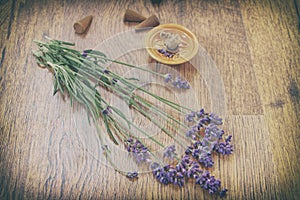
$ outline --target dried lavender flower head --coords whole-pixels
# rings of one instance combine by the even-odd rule
[[[150,156],[150,154],[148,148],[138,140],[134,140],[133,138],[128,138],[125,144],[125,146],[128,152],[132,152],[131,153],[134,159],[137,163],[149,162],[151,161]]]
[[[163,157],[165,158],[174,159],[177,155],[175,145],[172,145],[168,147],[164,150]]]

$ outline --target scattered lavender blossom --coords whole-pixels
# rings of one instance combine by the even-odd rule
[[[106,108],[102,110],[102,114],[107,115],[110,113],[112,113],[112,109],[108,106]]]
[[[138,173],[136,172],[127,172],[126,175],[127,178],[132,179],[137,178],[138,177]]]
[[[211,154],[207,153],[209,154],[203,155],[199,158],[199,163],[203,164],[206,168],[210,168],[211,167],[214,165],[214,162],[213,162]]]
[[[225,140],[225,142],[220,142],[215,145],[214,148],[215,151],[223,155],[227,155],[232,154],[233,150],[233,146],[230,144],[232,136],[230,134]]]
[[[214,178],[216,177],[209,175],[211,174],[207,171],[205,171],[194,179],[196,179],[196,184],[198,184],[203,188],[206,190],[208,190],[210,194],[216,193],[220,188],[221,184],[221,181],[217,179]]]
[[[173,167],[175,166],[170,165],[166,165],[166,166],[159,168],[153,171],[153,174],[156,179],[161,183],[166,184],[164,185],[172,184],[177,185],[180,187],[182,187],[184,184],[184,177],[182,173],[176,170],[177,169]]]
[[[193,110],[192,112],[186,115],[186,121],[190,122],[194,121],[194,119],[196,115],[196,114]]]
[[[173,86],[179,89],[189,89],[190,87],[189,83],[185,80],[182,80],[178,75],[175,79],[175,80],[172,79],[172,75],[169,73],[165,74],[164,77],[165,78],[164,81],[166,83],[171,82]]]
[[[86,56],[88,55],[86,51],[84,50],[82,53],[83,58],[84,57],[88,57]]]
[[[222,198],[225,197],[228,190],[229,189],[224,188],[226,189],[222,189],[220,193],[219,192],[219,196]]]
[[[129,138],[126,142],[126,144],[125,145],[128,152],[131,152],[134,158],[137,163],[148,162],[150,162],[150,154],[148,148],[142,144],[139,140],[135,140],[131,138]]]
[[[164,49],[158,49],[158,52],[166,57],[171,58],[175,56],[175,54],[168,51]]]
[[[164,185],[173,184],[182,187],[187,180],[188,179],[195,179],[195,184],[206,190],[211,194],[219,193],[220,198],[226,196],[227,189],[221,189],[221,181],[213,176],[207,171],[202,169],[213,167],[214,164],[213,157],[214,152],[225,155],[232,154],[233,148],[230,143],[232,138],[231,134],[223,140],[224,131],[219,128],[222,123],[222,119],[213,113],[207,113],[202,109],[195,112],[191,112],[185,116],[188,123],[193,123],[185,134],[192,139],[192,144],[186,148],[183,156],[175,163],[164,165],[158,164],[157,162],[153,162],[150,164],[150,168],[156,180]],[[138,140],[133,140],[132,138],[127,140],[127,148],[128,152],[132,152],[138,163],[146,161],[146,162],[150,162],[148,149]],[[165,148],[163,155],[163,157],[169,158],[173,158],[177,155],[175,151],[176,149],[174,144]],[[126,177],[135,177],[135,174],[130,173]]]
[[[106,69],[103,69],[103,73],[108,74],[110,73],[110,71]]]
[[[212,123],[216,125],[222,125],[223,124],[222,119],[223,118],[221,118],[215,114],[213,113],[212,113],[209,118],[211,122]]]
[[[177,155],[175,145],[170,145],[172,146],[167,147],[164,152],[163,154],[163,158],[164,157],[172,159],[176,157]]]
[[[168,74],[165,74],[165,80],[163,80],[167,83],[172,80],[172,75],[170,73],[166,73]]]

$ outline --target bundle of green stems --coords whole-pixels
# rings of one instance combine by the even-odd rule
[[[187,148],[186,155],[189,148],[189,142],[194,145],[202,142],[199,148],[202,153],[198,159],[203,159],[202,155],[211,155],[212,150],[215,149],[223,133],[216,126],[221,125],[220,118],[212,114],[206,113],[202,109],[198,112],[155,94],[137,84],[138,80],[134,77],[126,78],[107,68],[107,63],[112,63],[129,67],[149,74],[162,79],[165,82],[171,82],[178,88],[188,89],[189,87],[186,81],[175,79],[169,73],[163,74],[147,68],[129,64],[109,58],[104,54],[95,50],[86,50],[82,52],[72,48],[75,44],[48,38],[48,42],[34,41],[38,46],[38,50],[33,52],[39,66],[46,68],[53,73],[54,95],[59,91],[64,95],[68,95],[72,106],[74,100],[85,107],[89,121],[91,119],[96,126],[101,144],[107,158],[116,171],[125,174],[130,178],[137,178],[137,172],[124,172],[115,165],[109,157],[110,153],[103,139],[105,135],[101,130],[99,126],[98,120],[102,119],[104,126],[109,137],[116,145],[123,144],[128,151],[135,154],[137,162],[144,162],[148,163],[153,171],[157,170],[161,167],[166,165],[163,158],[156,154],[152,153],[153,149],[140,141],[135,133],[136,131],[145,138],[164,149],[165,149],[163,157],[170,157],[176,161],[181,163],[181,158],[179,158],[174,146],[168,147],[131,120],[123,113],[121,109],[111,104],[104,96],[101,92],[102,89],[120,97],[125,102],[129,109],[133,109],[146,118],[164,134],[175,142],[175,143],[183,148]],[[160,102],[164,106],[157,106],[147,99],[147,96]],[[160,172],[159,177],[156,177],[160,182],[165,183]],[[168,183],[172,181],[181,186],[175,179],[170,178]],[[169,108],[172,112],[165,112],[164,108]],[[211,185],[210,191],[216,192]],[[196,125],[190,126],[192,123],[196,123]],[[182,116],[186,119],[182,121]]]

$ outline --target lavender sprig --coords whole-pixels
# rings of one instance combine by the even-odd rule
[[[148,148],[142,144],[139,140],[135,140],[131,138],[130,138],[126,141],[125,145],[128,152],[131,152],[137,163],[148,162],[150,162],[150,154]]]
[[[220,196],[225,196],[227,189],[220,189],[221,182],[209,173],[206,169],[212,167],[214,163],[213,158],[214,152],[224,155],[232,154],[233,148],[231,144],[232,135],[223,139],[224,131],[219,126],[223,124],[222,119],[218,116],[212,113],[207,113],[202,109],[196,111],[168,100],[146,90],[133,82],[134,78],[130,79],[125,78],[115,72],[109,70],[101,65],[108,61],[143,71],[163,78],[165,82],[171,82],[174,87],[183,89],[187,89],[190,87],[187,81],[183,80],[179,77],[173,78],[171,74],[161,74],[155,71],[108,58],[103,53],[93,50],[86,50],[81,52],[69,47],[75,44],[50,39],[48,43],[36,41],[39,47],[39,51],[34,52],[38,64],[49,69],[54,75],[54,94],[59,90],[63,95],[68,93],[71,103],[75,100],[85,106],[88,113],[88,117],[92,117],[97,127],[97,121],[100,117],[103,121],[109,136],[115,144],[123,143],[128,152],[138,164],[144,163],[149,164],[155,178],[160,182],[164,184],[172,184],[182,187],[187,179],[194,179],[195,183],[199,185],[210,193],[215,193],[219,192]],[[134,109],[147,118],[167,136],[174,140],[175,144],[167,147],[131,121],[119,109],[112,105],[105,99],[101,95],[98,88],[99,86],[104,89],[117,95],[123,99],[130,108]],[[134,129],[156,144],[164,149],[163,158],[170,158],[172,161],[175,157],[177,161],[170,164],[164,164],[163,159],[158,158],[154,153],[152,149],[133,137],[134,133]],[[186,116],[186,124],[172,115],[157,107],[149,102],[141,96],[134,93],[135,90],[142,92],[144,95],[148,95],[163,103],[165,107],[171,108],[173,112],[182,116]],[[139,173],[135,171],[133,172],[124,172],[117,167],[110,158],[110,152],[108,146],[103,143],[101,132],[99,137],[105,155],[115,170],[124,175],[130,179],[136,179]],[[179,159],[175,145],[180,145],[186,148],[184,155]],[[169,129],[168,126],[164,126],[164,121],[171,121],[171,126],[178,125],[179,129],[173,128]],[[159,119],[154,118],[149,112],[149,108]],[[182,140],[186,135],[190,144]],[[179,138],[172,132],[177,129]]]

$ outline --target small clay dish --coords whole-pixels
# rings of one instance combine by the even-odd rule
[[[145,39],[145,43],[147,51],[152,58],[164,64],[171,65],[178,65],[186,62],[193,58],[196,54],[198,50],[198,41],[195,35],[188,29],[180,25],[176,24],[164,24],[154,28],[148,32]],[[180,38],[180,43],[178,48],[176,52],[167,49],[166,40],[164,39],[165,35],[169,35],[171,37],[175,36]],[[164,37],[161,36],[164,35]]]

